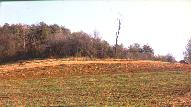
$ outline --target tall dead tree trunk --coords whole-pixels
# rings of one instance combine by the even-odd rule
[[[119,23],[118,24],[118,29],[116,33],[116,38],[115,51],[115,57],[117,57],[117,49],[118,43],[117,45],[118,40],[119,32],[121,28],[121,23],[120,19],[118,19]]]

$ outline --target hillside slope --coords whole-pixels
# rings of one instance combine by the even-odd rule
[[[123,73],[127,72],[128,73],[143,72],[168,71],[191,71],[191,65],[175,63],[171,63],[156,61],[137,61],[117,60],[111,60],[113,59],[105,60],[99,60],[89,61],[77,60],[57,59],[48,59],[44,60],[40,60],[22,61],[15,63],[0,66],[0,78],[31,78],[52,77],[63,76],[72,75],[99,74]]]
[[[191,65],[187,65],[175,63],[175,64],[165,62],[151,61],[139,61],[117,60],[108,59],[106,60],[93,60],[95,61],[76,59],[78,60],[64,59],[45,59],[47,60],[42,60],[20,61],[12,64],[0,65],[0,106],[122,106],[135,107],[133,106],[149,107],[158,106],[156,107],[173,106],[191,106],[191,99],[190,95],[191,91]]]

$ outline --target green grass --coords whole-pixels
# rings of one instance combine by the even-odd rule
[[[45,106],[49,105],[60,106],[130,106],[134,107],[155,106],[162,106],[160,107],[168,106],[172,106],[173,99],[179,96],[182,96],[187,93],[191,90],[191,73],[185,72],[143,72],[141,73],[133,73],[115,74],[93,75],[76,76],[52,78],[28,79],[0,80],[0,101],[2,105],[11,106],[17,106],[21,105],[28,106]]]

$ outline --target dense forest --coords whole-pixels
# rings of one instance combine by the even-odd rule
[[[69,57],[79,57],[102,58],[121,58],[139,60],[158,60],[171,62],[175,62],[175,58],[170,54],[163,56],[159,55],[155,56],[153,48],[147,44],[142,46],[137,43],[133,44],[126,48],[122,44],[115,46],[110,45],[107,41],[103,40],[99,37],[98,33],[96,31],[92,36],[84,32],[72,32],[68,29],[62,26],[56,25],[58,24],[48,25],[42,21],[38,24],[28,25],[18,24],[14,24],[10,25],[6,23],[2,26],[0,26],[0,62],[4,62],[11,61],[38,58],[47,58],[52,57],[50,58]],[[116,47],[117,53],[114,52]]]

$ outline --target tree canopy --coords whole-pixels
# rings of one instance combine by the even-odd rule
[[[117,46],[117,53],[115,56],[115,46],[110,45],[107,41],[101,39],[98,32],[94,32],[93,36],[82,31],[80,32],[71,32],[70,29],[57,25],[58,24],[48,25],[42,21],[38,24],[28,25],[19,24],[15,24],[9,25],[11,24],[6,23],[2,26],[0,26],[0,62],[3,62],[11,60],[27,59],[36,58],[60,57],[79,57],[102,58],[120,58],[133,59],[156,60],[156,57],[154,55],[154,51],[151,46],[147,44],[142,46],[137,43],[131,45],[127,48],[124,47],[123,44]]]

